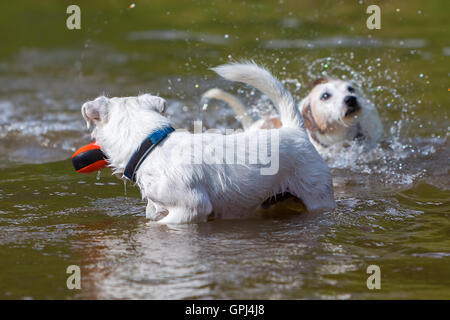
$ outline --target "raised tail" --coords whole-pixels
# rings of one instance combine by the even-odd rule
[[[202,98],[215,99],[221,100],[225,102],[230,105],[235,113],[240,120],[242,124],[244,129],[246,129],[250,127],[253,121],[253,120],[246,112],[246,108],[244,104],[237,97],[222,90],[217,88],[213,88],[205,92],[202,96]]]
[[[243,63],[231,63],[213,68],[211,69],[224,78],[228,80],[240,82],[250,85],[265,93],[275,105],[279,112],[283,127],[299,128],[303,128],[303,121],[292,96],[274,76],[270,72],[253,62],[247,62]]]

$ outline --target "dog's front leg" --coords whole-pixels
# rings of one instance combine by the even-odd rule
[[[153,202],[149,199],[148,198],[148,203],[146,209],[146,218],[151,219],[149,220],[157,221],[163,218],[167,215],[168,211],[166,210],[165,210]]]
[[[167,216],[157,222],[162,223],[186,223],[207,222],[210,215],[213,211],[213,207],[207,194],[204,192],[197,190],[191,190],[188,192],[186,192],[185,196],[184,201],[177,206],[172,206],[167,208],[168,212]]]
[[[166,224],[177,223],[175,224],[184,223],[188,223],[207,222],[207,218],[210,213],[206,213],[198,210],[197,208],[176,207],[172,207],[168,209],[168,215],[162,219],[157,222],[159,223]]]

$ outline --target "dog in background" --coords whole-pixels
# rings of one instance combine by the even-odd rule
[[[318,151],[323,154],[330,147],[335,146],[339,147],[348,146],[348,141],[357,140],[362,142],[366,150],[373,148],[382,133],[382,125],[376,108],[361,97],[350,83],[342,80],[329,78],[323,78],[315,81],[310,92],[299,104],[299,111],[302,115],[309,138]],[[235,96],[215,87],[209,90],[203,94],[202,98],[222,100],[231,106],[243,126],[244,130],[265,129],[280,128],[282,124],[280,117],[275,116],[255,121],[247,114],[247,108],[242,101]]]

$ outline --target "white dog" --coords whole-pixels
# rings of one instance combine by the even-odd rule
[[[359,96],[349,82],[335,79],[325,78],[314,81],[314,86],[306,98],[302,100],[299,106],[299,110],[303,117],[305,126],[311,141],[319,152],[323,153],[330,146],[345,146],[349,141],[357,139],[363,141],[367,149],[372,148],[380,137],[382,132],[382,126],[376,108]],[[267,119],[260,119],[255,122],[247,113],[247,108],[238,98],[220,89],[214,88],[204,93],[203,98],[223,100],[231,106],[240,120],[245,130],[280,128],[282,124],[279,116],[273,116]]]
[[[101,97],[82,105],[82,114],[88,125],[94,123],[93,137],[107,156],[115,173],[122,174],[138,184],[144,198],[148,199],[146,214],[148,218],[164,223],[185,223],[206,221],[210,218],[230,218],[243,217],[253,212],[266,200],[279,194],[288,193],[302,200],[309,211],[321,211],[335,208],[332,181],[329,168],[311,144],[303,127],[302,119],[292,97],[270,73],[254,64],[230,64],[217,67],[215,71],[226,79],[244,82],[259,89],[271,98],[279,112],[283,125],[280,129],[268,130],[258,130],[228,135],[204,133],[172,132],[170,120],[163,115],[167,106],[166,100],[147,94],[136,97],[111,98]],[[260,174],[264,164],[249,164],[239,161],[254,156],[255,151],[248,147],[248,142],[257,139],[267,145],[270,141],[269,134],[279,138],[279,169],[276,174],[268,175]],[[224,154],[216,151],[220,149],[233,153],[235,139],[245,140],[247,146],[236,148],[237,163],[227,164]],[[191,152],[197,148],[210,161],[197,163],[192,160],[197,154]]]

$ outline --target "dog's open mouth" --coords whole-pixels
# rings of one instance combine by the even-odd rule
[[[356,114],[357,113],[361,110],[361,106],[359,104],[355,104],[355,105],[347,107],[347,109],[345,113],[345,117],[351,116]]]

